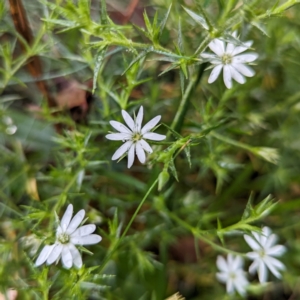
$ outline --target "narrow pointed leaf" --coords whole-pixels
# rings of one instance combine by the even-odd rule
[[[202,26],[205,30],[209,30],[209,27],[205,19],[202,15],[197,14],[190,10],[184,7],[183,7],[184,9],[194,20],[195,21]]]

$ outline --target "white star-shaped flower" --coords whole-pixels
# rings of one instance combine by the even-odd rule
[[[245,77],[252,77],[255,73],[253,69],[245,64],[252,62],[258,58],[258,54],[254,53],[240,54],[248,49],[252,45],[252,41],[248,41],[243,44],[246,46],[237,46],[231,43],[226,43],[219,39],[212,40],[208,46],[215,54],[205,53],[200,54],[202,57],[209,60],[214,66],[207,83],[212,83],[216,80],[223,69],[223,79],[226,86],[229,90],[232,86],[232,78],[240,84],[244,84],[246,81]],[[237,34],[236,32],[232,34],[236,38]]]
[[[135,153],[141,163],[145,163],[146,159],[145,151],[151,154],[153,151],[149,144],[145,141],[146,139],[150,140],[159,141],[164,140],[167,136],[151,132],[150,132],[157,124],[161,120],[161,115],[157,116],[151,120],[142,127],[143,113],[143,107],[141,106],[137,115],[134,121],[129,114],[124,110],[122,110],[122,115],[125,122],[127,126],[119,122],[115,121],[110,121],[111,126],[119,132],[106,135],[106,138],[110,140],[120,140],[124,142],[122,146],[118,148],[112,157],[112,160],[117,160],[127,152],[128,158],[128,163],[127,165],[129,169],[133,165]]]
[[[266,282],[268,275],[268,268],[277,278],[281,278],[280,270],[285,270],[284,264],[277,259],[272,256],[278,257],[281,256],[285,253],[286,249],[283,245],[275,245],[278,239],[277,235],[273,234],[270,228],[264,227],[261,234],[259,234],[256,232],[252,232],[253,237],[247,235],[243,235],[248,245],[255,251],[247,253],[248,257],[254,261],[249,267],[249,271],[252,275],[257,271],[260,283]]]
[[[96,226],[92,224],[78,227],[84,218],[86,212],[82,209],[72,219],[73,209],[73,205],[69,204],[62,218],[60,223],[57,228],[56,235],[56,242],[52,245],[46,245],[41,252],[36,261],[35,265],[39,266],[46,262],[49,265],[57,261],[61,258],[63,266],[68,269],[72,267],[72,265],[76,266],[77,268],[81,268],[82,264],[82,259],[80,254],[78,250],[74,245],[90,245],[98,243],[102,240],[101,236],[94,234],[90,234],[96,230]]]
[[[233,256],[232,254],[228,254],[227,261],[221,256],[217,256],[217,263],[216,261],[217,266],[220,271],[216,275],[217,279],[221,282],[226,284],[226,289],[228,294],[232,294],[236,290],[241,296],[245,295],[246,291],[246,287],[247,287],[249,283],[245,275],[243,268],[243,259],[238,256]]]

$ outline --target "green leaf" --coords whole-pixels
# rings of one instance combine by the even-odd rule
[[[192,165],[191,160],[190,147],[191,146],[187,145],[184,147],[184,151],[186,155],[190,168],[191,168]]]
[[[169,168],[172,174],[177,181],[179,181],[176,169],[174,162],[174,161],[172,158],[169,162]]]
[[[158,187],[158,191],[161,191],[162,189],[169,180],[170,176],[168,172],[165,170],[164,170],[159,174]]]
[[[143,52],[139,53],[139,55],[131,61],[129,65],[122,74],[123,75],[137,62],[141,59],[145,57],[147,55],[147,51],[141,51]]]
[[[101,0],[101,7],[100,20],[101,24],[106,24],[108,23],[108,19],[106,5],[106,0]]]
[[[255,20],[250,23],[254,26],[259,30],[265,35],[268,37],[270,37],[268,33],[267,34],[267,30],[265,26],[265,25],[258,21]]]
[[[102,65],[103,60],[105,56],[107,47],[105,45],[104,47],[99,49],[96,58],[94,71],[93,82],[93,88],[92,92],[93,94],[96,88],[98,75],[100,69]]]
[[[161,22],[159,26],[160,30],[159,33],[158,38],[160,38],[164,29],[168,18],[171,10],[172,5],[171,3],[166,14]]]
[[[184,7],[183,7],[184,9],[194,20],[195,21],[202,26],[205,30],[209,30],[209,27],[205,19],[202,15],[199,15],[188,9]]]
[[[251,193],[249,198],[245,209],[241,218],[241,220],[244,220],[252,216],[253,216],[254,210],[252,205],[253,201],[253,193]]]

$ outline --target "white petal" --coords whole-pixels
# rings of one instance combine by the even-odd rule
[[[116,160],[118,159],[126,153],[131,146],[133,142],[132,141],[128,141],[126,142],[121,146],[117,149],[112,157],[112,160]]]
[[[96,227],[94,224],[88,224],[90,225],[85,225],[80,227],[71,234],[71,236],[83,236],[88,235],[95,231]]]
[[[210,60],[214,59],[218,59],[219,57],[214,54],[208,53],[202,53],[201,56],[202,57],[206,59],[212,59]]]
[[[256,232],[252,232],[254,231],[251,232],[257,242],[260,246],[261,249],[261,234],[260,234]]]
[[[119,122],[115,121],[110,121],[111,126],[115,129],[121,133],[127,133],[131,134],[132,132],[123,124]]]
[[[61,256],[63,266],[68,269],[70,269],[71,268],[73,263],[73,259],[70,251],[68,246],[66,244],[64,247],[63,245],[62,254],[62,258]]]
[[[275,234],[271,234],[267,239],[265,245],[264,245],[266,249],[268,249],[274,245],[275,245],[278,239],[278,236]]]
[[[280,273],[277,269],[277,267],[273,264],[272,260],[269,259],[270,257],[266,259],[265,258],[265,263],[268,268],[275,277],[280,278],[281,278],[281,274]],[[285,269],[284,265],[280,262],[280,263],[282,266],[283,267],[278,269]]]
[[[51,252],[47,259],[47,264],[49,265],[56,261],[59,257],[61,254],[63,246],[62,244],[55,244],[52,251]]]
[[[277,245],[271,248],[267,249],[266,253],[268,254],[266,255],[269,255],[277,257],[281,256],[286,252],[287,248],[281,245]]]
[[[219,56],[222,56],[223,55],[225,51],[224,46],[224,42],[218,39],[215,39],[208,44],[210,45],[208,45],[211,50]]]
[[[135,131],[137,132],[141,132],[141,129],[143,117],[143,106],[141,106],[139,110],[138,114],[135,121]]]
[[[270,256],[268,257],[266,257],[265,260],[268,264],[268,266],[271,264],[276,268],[281,270],[285,270],[286,269],[284,264],[280,261],[277,259]]]
[[[248,235],[244,235],[244,238],[247,243],[253,250],[257,250],[261,249],[261,247],[252,237]]]
[[[243,279],[245,280],[241,281],[243,280],[237,280],[239,281],[235,282],[235,288],[241,296],[244,296],[245,294],[245,289],[248,284],[247,279],[246,281],[244,277]]]
[[[226,261],[222,256],[218,255],[216,263],[218,268],[222,271],[227,272],[228,272],[229,269]]]
[[[39,266],[43,264],[48,258],[51,252],[55,246],[55,244],[51,245],[46,245],[41,252],[38,257],[36,261],[35,266]]]
[[[81,268],[82,266],[82,259],[80,253],[76,247],[72,244],[70,244],[68,245],[71,255],[72,255],[72,259],[74,264],[77,268]]]
[[[238,82],[238,83],[243,84],[246,82],[246,81],[243,75],[240,74],[234,67],[230,66],[231,74],[232,78]]]
[[[232,270],[232,265],[234,260],[234,256],[230,253],[229,255],[228,253],[227,259],[227,263],[230,270]]]
[[[151,153],[153,152],[152,148],[150,146],[145,140],[141,139],[139,142],[140,144],[146,152]]]
[[[135,156],[135,144],[132,144],[128,152],[128,153],[127,157],[128,155],[127,167],[130,168],[131,168],[131,167],[133,164]]]
[[[213,69],[210,74],[208,81],[208,83],[213,83],[218,77],[223,67],[223,66],[224,65],[220,64],[215,67]]]
[[[234,288],[233,281],[231,278],[229,278],[226,285],[226,290],[228,294],[232,294],[234,292]]]
[[[226,50],[225,52],[228,54],[232,55],[233,50],[235,49],[235,45],[231,43],[227,43]]]
[[[246,53],[248,54],[243,54],[235,56],[232,59],[232,63],[247,63],[252,62],[258,58],[258,54],[254,53]]]
[[[69,204],[61,220],[61,223],[60,221],[62,231],[66,231],[67,228],[71,220],[73,212],[73,205],[71,204]]]
[[[151,132],[150,132],[143,134],[143,138],[156,141],[160,141],[165,139],[166,137],[167,136]]]
[[[155,127],[160,120],[161,118],[160,114],[159,116],[157,116],[149,121],[149,122],[144,125],[141,131],[141,134],[143,134],[149,131]]]
[[[234,56],[245,51],[249,48],[250,48],[253,43],[253,41],[246,41],[248,42],[244,42],[245,46],[236,46],[232,52],[231,54]]]
[[[216,276],[218,280],[222,283],[226,283],[228,279],[228,274],[224,273],[217,273]]]
[[[223,69],[223,79],[226,87],[229,89],[232,87],[232,82],[231,73],[229,65],[225,65]]]
[[[110,140],[121,140],[123,141],[131,139],[132,135],[133,134],[123,133],[114,133],[110,134],[107,134],[105,137]]]
[[[250,265],[249,269],[249,273],[252,274],[254,274],[257,270],[259,265],[259,261],[257,260],[256,260]]]
[[[231,269],[234,270],[240,270],[238,269],[242,268],[244,262],[242,258],[243,257],[237,256],[236,256],[233,261],[232,264]]]
[[[145,163],[146,159],[145,153],[140,143],[138,141],[136,144],[136,153],[138,158],[141,163]]]
[[[232,66],[239,72],[245,76],[249,77],[253,77],[255,75],[255,71],[253,69],[246,65],[242,64],[238,63],[240,64],[233,63]]]
[[[71,243],[75,245],[90,245],[99,243],[102,239],[102,237],[96,234],[92,234],[85,236],[81,237],[79,236],[71,237]]]
[[[71,234],[75,231],[80,224],[84,218],[85,214],[85,210],[83,209],[79,211],[73,218],[68,227],[66,231],[66,233]]]
[[[260,261],[259,264],[258,271],[258,275],[260,283],[263,283],[267,281],[268,271],[264,262]]]
[[[124,120],[128,126],[131,130],[134,130],[134,125],[135,125],[133,120],[131,116],[124,110],[122,110],[122,115]]]
[[[260,254],[257,252],[250,252],[246,254],[248,258],[252,259],[253,260],[260,259]]]

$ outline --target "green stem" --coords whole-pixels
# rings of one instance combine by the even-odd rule
[[[267,11],[267,12],[259,16],[258,15],[258,19],[261,19],[270,17],[274,15],[277,15],[284,12],[286,10],[287,10],[293,6],[300,3],[300,1],[298,0],[289,0],[278,7],[271,11]]]
[[[172,123],[171,127],[174,131],[179,132],[183,124],[184,118],[187,112],[190,101],[190,99],[194,92],[196,87],[200,81],[207,64],[205,63],[200,65],[197,76],[191,79],[183,95],[178,109],[174,119]],[[170,132],[168,132],[169,136]]]
[[[103,269],[114,253],[117,249],[120,244],[126,235],[136,217],[140,210],[142,206],[156,185],[158,181],[158,177],[153,183],[146,193],[139,205],[135,211],[129,222],[126,227],[123,233],[119,239],[113,244],[112,248],[108,253],[104,259],[100,267],[100,269],[99,271],[103,270]]]

